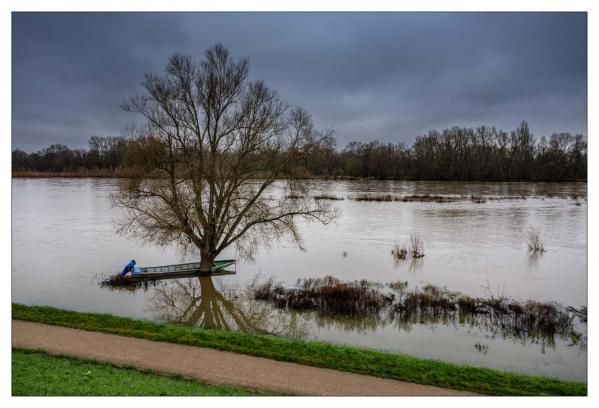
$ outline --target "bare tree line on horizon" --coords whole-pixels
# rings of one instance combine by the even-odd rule
[[[329,134],[321,146],[297,164],[305,177],[336,177],[423,180],[490,181],[584,181],[587,177],[587,139],[580,134],[558,133],[538,139],[533,136],[525,121],[513,131],[508,132],[491,127],[465,128],[455,127],[441,131],[430,131],[427,135],[419,136],[411,146],[401,143],[384,143],[377,140],[370,142],[349,142],[343,150],[338,149],[334,138]],[[121,176],[120,170],[127,157],[129,137],[103,137],[93,136],[89,141],[89,149],[71,149],[62,144],[54,144],[37,152],[29,153],[16,149],[12,151],[12,169],[15,174],[40,173],[71,173],[75,175]]]

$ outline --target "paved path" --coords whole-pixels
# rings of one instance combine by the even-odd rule
[[[178,374],[207,383],[242,387],[282,394],[309,395],[469,395],[464,392],[357,374],[278,361],[211,349],[135,338],[21,321],[12,320],[12,347],[32,349],[42,349],[51,353],[84,358],[168,374]]]

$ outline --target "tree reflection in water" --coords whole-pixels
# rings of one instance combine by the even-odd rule
[[[242,292],[224,288],[218,290],[215,286],[212,277],[201,277],[189,279],[161,282],[154,290],[148,308],[157,320],[178,324],[193,325],[208,329],[235,330],[255,334],[267,334],[298,338],[306,337],[308,333],[307,324],[297,313],[290,313],[276,308],[265,302],[257,302],[250,299]]]

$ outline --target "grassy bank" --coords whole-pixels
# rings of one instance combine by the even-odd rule
[[[179,377],[157,375],[126,368],[120,368],[113,365],[68,357],[53,356],[43,352],[18,349],[12,349],[12,395],[17,396],[159,396],[240,396],[267,395],[262,393],[231,387],[203,384],[196,381]]]
[[[587,395],[586,383],[566,381],[545,377],[538,377],[449,363],[403,355],[313,341],[305,341],[269,336],[263,336],[166,324],[102,314],[74,312],[50,307],[34,307],[12,304],[12,318],[17,319],[148,339],[212,348],[296,363],[418,383],[494,395]]]

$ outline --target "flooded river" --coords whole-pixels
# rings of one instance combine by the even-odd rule
[[[101,312],[224,329],[273,334],[342,343],[500,369],[586,381],[587,369],[586,341],[573,342],[566,338],[549,338],[509,333],[478,322],[426,317],[404,321],[384,315],[358,319],[325,317],[314,312],[289,312],[247,297],[246,288],[251,282],[271,278],[290,287],[300,278],[334,276],[343,280],[365,279],[381,282],[407,281],[409,289],[432,284],[473,296],[503,295],[522,300],[554,301],[577,308],[587,305],[587,208],[585,183],[483,183],[366,181],[311,181],[313,194],[332,194],[345,199],[331,202],[339,211],[338,219],[331,225],[301,224],[305,252],[285,242],[260,250],[252,261],[239,261],[236,276],[168,281],[136,291],[109,290],[98,285],[100,278],[116,272],[132,257],[143,267],[190,261],[173,248],[160,248],[116,234],[113,224],[120,211],[110,206],[109,195],[119,181],[107,179],[12,179],[12,301],[32,305],[50,305],[73,310]],[[411,233],[418,233],[424,241],[424,259],[397,261],[390,254],[395,243],[407,242]],[[402,197],[429,194],[456,198],[446,202],[358,201],[354,199],[361,195]],[[532,257],[524,237],[531,226],[541,231],[547,252]],[[470,195],[486,197],[486,202],[474,203]],[[235,257],[234,251],[221,257]],[[584,324],[580,329],[586,335]]]

